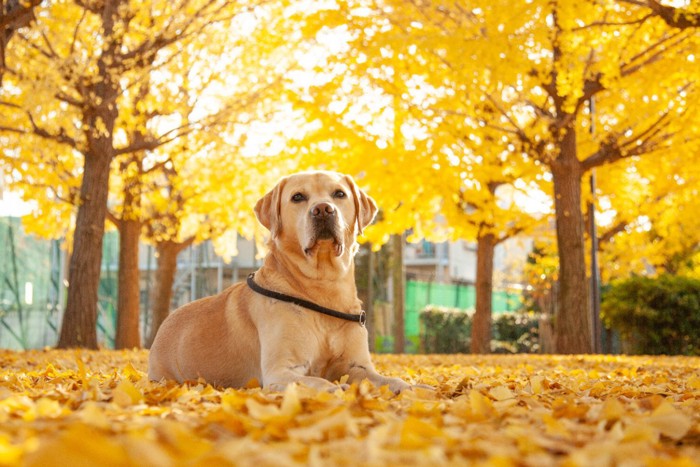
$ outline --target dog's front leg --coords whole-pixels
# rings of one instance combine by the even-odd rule
[[[307,375],[310,365],[308,362],[297,364],[288,362],[286,365],[281,364],[277,364],[263,371],[263,387],[277,391],[282,391],[291,383],[299,383],[320,390],[333,391],[341,388],[337,385],[325,379]]]
[[[365,379],[369,380],[374,385],[378,387],[387,385],[392,392],[397,393],[407,389],[411,388],[411,385],[399,378],[381,376],[375,369],[370,361],[362,363],[351,362],[348,374],[348,382],[351,383],[359,382]]]

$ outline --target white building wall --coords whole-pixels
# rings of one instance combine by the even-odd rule
[[[522,283],[524,266],[528,255],[532,248],[533,239],[526,237],[520,237],[507,240],[497,245],[494,254],[494,287],[509,287]],[[476,244],[464,241],[458,241],[449,244],[449,266],[450,276],[449,280],[470,283],[476,283],[476,265],[477,259]]]
[[[528,256],[532,250],[534,241],[531,237],[519,236],[505,241],[498,245],[494,262],[494,284],[498,287],[505,287],[522,286],[524,283],[524,269]]]
[[[462,240],[449,243],[449,262],[450,280],[460,282],[475,283],[476,277],[476,245]]]

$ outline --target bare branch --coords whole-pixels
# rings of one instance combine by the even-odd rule
[[[662,134],[662,131],[670,125],[670,114],[667,110],[655,121],[647,128],[627,141],[621,141],[619,134],[611,134],[601,143],[597,152],[591,155],[581,162],[582,167],[584,171],[628,157],[641,155],[655,150],[661,142],[668,141],[675,133],[670,133]]]
[[[630,223],[626,220],[622,220],[617,223],[611,227],[606,230],[603,234],[598,237],[598,250],[601,251],[604,249],[605,244],[609,243],[615,235],[624,231]]]
[[[19,134],[26,134],[30,133],[28,131],[23,129],[5,126],[0,125],[0,132],[12,133]]]
[[[595,27],[613,27],[628,26],[637,25],[645,22],[654,15],[650,13],[636,20],[628,21],[615,22],[615,21],[610,22],[608,21],[596,21],[586,25],[578,27],[572,28],[573,32],[579,31]]]
[[[188,247],[193,244],[196,238],[195,236],[191,236],[179,244],[177,248],[178,253],[182,251]]]
[[[496,238],[495,245],[497,245],[505,241],[518,235],[526,229],[521,225],[514,224],[505,229],[505,230],[501,235]]]
[[[70,96],[63,92],[59,92],[55,94],[56,98],[61,101],[76,108],[81,109],[84,107],[85,103],[82,101]]]
[[[633,56],[627,63],[623,63],[620,68],[621,72],[621,76],[628,76],[633,74],[644,67],[662,58],[664,54],[668,53],[668,49],[672,48],[677,45],[684,42],[689,34],[687,34],[683,31],[679,31],[669,36],[666,36],[660,39],[655,43],[651,45],[646,49]],[[638,60],[639,62],[635,64]]]
[[[119,230],[122,228],[122,220],[115,215],[110,209],[107,209],[106,216],[109,221]]]
[[[73,32],[73,35],[69,52],[71,55],[74,53],[80,28],[85,19],[87,15],[87,10],[83,9],[81,16],[76,25]]]
[[[38,126],[30,112],[27,112],[28,118],[32,126],[33,134],[45,139],[54,141],[72,147],[73,149],[80,150],[78,142],[73,138],[68,135],[63,127],[60,128],[58,133],[54,134],[45,129]]]
[[[217,6],[215,1],[210,1],[201,6],[195,11],[188,15],[188,21],[176,24],[173,20],[166,24],[157,36],[145,40],[130,50],[118,55],[117,60],[121,63],[127,63],[126,67],[132,69],[134,60],[140,67],[154,62],[156,53],[164,48],[177,42],[181,42],[190,37],[198,35],[213,24],[229,20],[245,12],[250,11],[267,1],[263,0],[255,4],[249,5],[243,9],[230,15],[219,15],[230,5],[229,1]],[[212,18],[207,21],[203,21],[198,26],[192,27],[200,20],[205,17]],[[186,1],[181,7],[186,6],[190,1]]]

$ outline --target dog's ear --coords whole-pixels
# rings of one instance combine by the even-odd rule
[[[358,187],[351,176],[347,175],[345,177],[352,191],[355,206],[356,218],[356,222],[358,229],[358,234],[361,234],[364,228],[371,224],[377,212],[377,206],[374,200]]]
[[[259,200],[255,206],[254,211],[259,222],[271,232],[272,237],[277,236],[281,231],[281,195],[287,178],[283,178],[276,186]]]

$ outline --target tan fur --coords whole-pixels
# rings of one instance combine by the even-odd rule
[[[387,385],[397,392],[410,386],[403,380],[380,376],[371,364],[366,328],[355,322],[345,321],[260,295],[250,290],[244,282],[230,287],[218,295],[193,302],[178,309],[167,318],[159,330],[150,352],[148,377],[152,380],[171,379],[180,382],[202,378],[213,385],[240,387],[256,378],[265,388],[280,389],[295,381],[320,389],[337,389],[333,382],[348,374],[350,384],[366,378],[376,385]],[[256,204],[255,211],[260,222],[271,231],[270,250],[255,277],[256,282],[266,288],[308,300],[329,308],[348,313],[358,313],[362,310],[355,286],[353,257],[357,250],[356,236],[373,220],[377,208],[374,201],[358,188],[351,177],[331,172],[307,172],[286,177]],[[327,203],[336,209],[332,238],[316,239],[311,210],[320,203]],[[296,192],[303,194],[307,200],[297,203],[291,201]],[[347,195],[343,199],[334,195],[339,189]]]

